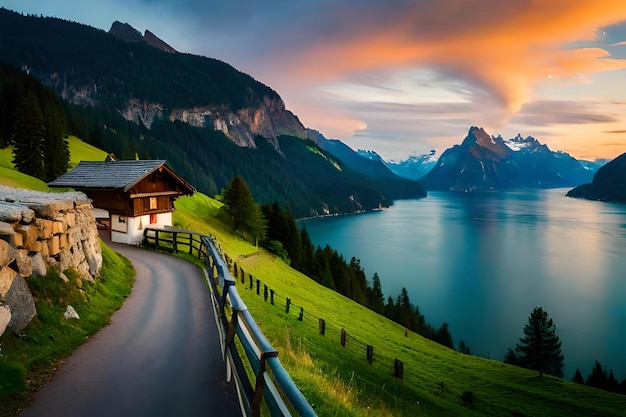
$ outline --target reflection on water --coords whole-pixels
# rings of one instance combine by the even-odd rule
[[[586,376],[597,359],[606,368],[614,369],[617,379],[626,378],[626,363],[623,359],[626,345],[626,294],[626,206],[565,198],[565,190],[535,190],[518,192],[465,195],[432,192],[427,199],[396,202],[391,209],[364,215],[308,220],[305,225],[315,245],[329,244],[347,258],[358,257],[369,277],[378,271],[386,295],[396,296],[406,286],[412,302],[419,305],[427,320],[435,326],[448,322],[456,344],[462,339],[478,355],[502,359],[507,348],[515,345],[533,308],[541,305],[555,321],[565,356],[565,377],[570,379],[577,367]]]

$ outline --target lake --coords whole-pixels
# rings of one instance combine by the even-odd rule
[[[379,274],[385,296],[396,297],[405,286],[413,304],[418,305],[427,322],[436,327],[447,321],[456,347],[461,339],[477,355],[502,360],[508,347],[515,347],[534,307],[541,306],[554,321],[565,358],[564,378],[570,380],[578,367],[586,379],[598,359],[604,369],[612,369],[619,382],[626,377],[626,205],[571,199],[564,196],[568,189],[551,189],[479,194],[432,192],[425,199],[396,201],[390,209],[357,215],[310,219],[303,221],[315,246],[328,244],[349,259],[354,256],[360,260],[370,282],[375,271]]]

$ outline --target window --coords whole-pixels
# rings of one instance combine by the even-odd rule
[[[157,214],[150,214],[150,224],[156,224],[157,222]]]
[[[149,200],[149,209],[152,210],[157,209],[157,198],[155,197],[150,197]]]

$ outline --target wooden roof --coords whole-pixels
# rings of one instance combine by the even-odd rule
[[[166,160],[121,160],[119,161],[82,161],[70,171],[47,184],[49,187],[68,187],[78,189],[120,189],[127,191],[149,175],[159,169],[165,169],[175,180],[179,182],[186,194],[194,194],[195,188],[177,175],[165,165]]]

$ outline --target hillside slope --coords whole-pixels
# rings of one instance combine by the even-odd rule
[[[626,203],[626,152],[600,168],[594,176],[592,183],[584,184],[571,190],[567,194],[568,197],[582,198],[592,200],[599,200]]]
[[[589,416],[618,416],[626,406],[626,397],[604,392],[549,376],[539,378],[535,372],[487,359],[459,353],[428,340],[400,326],[302,275],[274,257],[243,241],[233,238],[215,217],[221,203],[200,194],[176,200],[175,225],[196,230],[216,236],[224,251],[245,273],[246,284],[239,283],[241,296],[271,343],[279,349],[281,361],[320,416],[359,416],[372,415],[405,416]],[[248,273],[275,291],[275,306],[266,301],[247,285]],[[403,361],[404,379],[394,379],[394,358]],[[371,365],[366,360],[366,345],[373,345],[374,359]],[[326,335],[319,335],[318,321],[322,317],[326,322]],[[339,344],[341,328],[347,331],[346,348]],[[285,297],[292,300],[290,313],[285,313]],[[301,306],[304,312],[303,322],[297,319]]]

